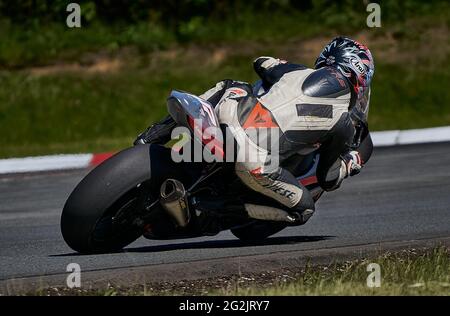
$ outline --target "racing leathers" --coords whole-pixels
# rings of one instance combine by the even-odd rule
[[[326,191],[336,190],[345,178],[357,174],[370,157],[373,146],[365,119],[354,114],[356,96],[351,85],[341,73],[332,67],[323,67],[319,69],[311,69],[301,65],[270,57],[259,57],[254,62],[254,69],[261,79],[255,87],[245,82],[230,80],[222,80],[199,97],[207,100],[214,106],[220,124],[229,128],[238,146],[238,153],[235,168],[236,174],[244,184],[266,198],[257,203],[247,203],[243,206],[249,217],[273,221],[284,221],[293,225],[302,225],[314,214],[315,204],[310,192],[298,181],[285,165],[287,161],[301,161],[311,153],[317,152],[320,156],[316,172],[318,183]],[[143,143],[164,142],[170,140],[170,132],[176,124],[170,116],[153,126],[139,136],[135,143]]]
[[[362,121],[363,130],[358,130],[361,122],[351,112],[355,97],[350,85],[340,72],[331,67],[324,67],[316,70],[270,57],[259,57],[254,62],[254,69],[261,79],[259,93],[248,83],[230,80],[222,81],[200,96],[214,105],[220,124],[230,128],[242,154],[235,164],[235,172],[245,185],[276,202],[270,206],[265,205],[245,204],[246,211],[254,218],[271,220],[283,220],[297,224],[303,224],[311,217],[315,209],[314,201],[310,193],[283,164],[293,157],[299,160],[317,150],[320,156],[316,174],[318,182],[325,191],[337,190],[344,178],[358,173],[371,154],[373,145],[366,124]],[[277,140],[270,139],[277,135]]]

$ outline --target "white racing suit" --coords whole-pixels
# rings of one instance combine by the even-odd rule
[[[250,216],[261,219],[285,221],[302,224],[310,218],[315,208],[311,194],[289,171],[282,167],[284,161],[296,155],[300,158],[318,149],[320,156],[317,175],[320,186],[327,191],[335,190],[348,175],[352,175],[352,156],[348,154],[353,148],[355,133],[355,125],[349,110],[352,106],[353,98],[352,89],[345,78],[335,68],[327,67],[316,70],[270,57],[259,57],[254,62],[254,67],[262,82],[263,93],[256,95],[251,85],[243,82],[228,80],[222,81],[200,96],[214,105],[220,124],[230,127],[238,146],[238,160],[235,164],[235,171],[239,178],[249,187],[274,201],[272,206],[251,204],[244,205]],[[372,143],[367,130],[363,135],[360,147],[364,148],[359,167],[370,158],[372,150]],[[269,135],[278,135],[276,139],[271,139]]]

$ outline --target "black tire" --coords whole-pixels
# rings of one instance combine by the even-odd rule
[[[282,222],[266,221],[256,221],[252,223],[238,228],[231,229],[232,234],[236,237],[243,241],[260,241],[265,239],[270,236],[275,234],[287,227],[287,224]]]
[[[61,232],[66,243],[74,250],[81,253],[97,253],[118,251],[138,238],[143,232],[135,229],[121,232],[121,236],[115,236],[112,232],[112,218],[123,206],[128,206],[136,200],[139,185],[144,182],[150,180],[151,174],[151,166],[150,155],[152,159],[159,160],[167,159],[169,157],[156,157],[162,150],[157,148],[156,153],[151,152],[155,145],[139,145],[121,151],[92,170],[76,187],[67,200],[61,216]]]

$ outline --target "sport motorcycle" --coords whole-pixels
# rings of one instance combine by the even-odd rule
[[[233,163],[216,160],[212,161],[176,162],[172,158],[173,151],[177,150],[172,142],[165,144],[140,144],[120,151],[90,171],[75,188],[68,198],[64,206],[61,218],[61,229],[64,240],[74,250],[80,253],[103,253],[119,251],[143,235],[148,239],[165,240],[199,237],[212,234],[193,227],[180,225],[170,214],[170,203],[181,194],[189,194],[189,199],[197,199],[209,204],[219,218],[223,218],[234,236],[245,241],[263,240],[289,226],[289,222],[258,217],[234,218],[227,217],[229,211],[226,200],[237,200],[250,203],[265,200],[262,195],[246,187],[239,179],[234,171]],[[211,127],[221,129],[213,107],[210,103],[190,93],[175,90],[170,93],[167,103],[168,111],[178,127],[183,127],[190,131],[193,136],[189,141],[198,144],[215,156],[225,156],[225,146],[216,139],[207,138],[201,133]],[[289,159],[281,165],[291,172],[311,193],[316,202],[323,192],[317,182],[316,170],[320,156],[315,151],[298,159]],[[202,122],[200,127],[195,125],[195,121]]]

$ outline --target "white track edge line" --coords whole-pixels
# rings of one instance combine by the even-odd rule
[[[52,155],[33,157],[18,158],[0,159],[0,174],[20,173],[72,169],[81,169],[89,167],[95,154],[62,154],[60,155]],[[371,132],[373,143],[375,147],[380,147],[413,144],[441,142],[450,141],[450,126],[437,127],[421,129],[401,130],[394,130]]]

